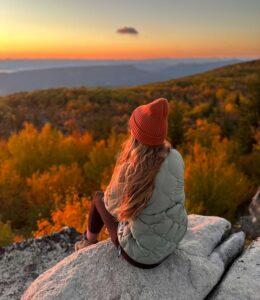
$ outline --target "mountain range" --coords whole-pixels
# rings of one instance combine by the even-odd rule
[[[70,61],[62,63],[53,62],[52,68],[49,60],[45,65],[38,62],[23,63],[0,62],[0,95],[5,95],[16,92],[25,91],[31,91],[39,89],[45,89],[61,87],[124,87],[150,83],[172,79],[180,78],[184,76],[192,75],[224,66],[234,64],[241,61],[236,59],[229,60],[217,60],[213,61],[205,60],[190,60],[182,62],[163,60],[131,62],[124,63],[121,61],[113,63],[94,65],[89,62],[87,66],[74,62],[75,66],[69,66]]]

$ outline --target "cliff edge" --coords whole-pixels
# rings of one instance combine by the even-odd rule
[[[174,300],[195,299],[257,299],[259,288],[260,246],[259,239],[254,241],[248,248],[244,249],[245,235],[243,231],[231,234],[231,224],[226,219],[214,216],[204,216],[191,214],[189,217],[187,233],[174,253],[167,258],[161,265],[153,269],[140,269],[131,265],[122,257],[117,257],[117,250],[110,239],[105,240],[76,252],[73,251],[73,245],[80,235],[72,228],[66,227],[53,235],[25,241],[22,246],[18,243],[4,249],[0,255],[0,299],[19,299],[23,300],[36,299],[46,300],[87,299],[169,299]],[[248,298],[244,298],[247,290],[252,291],[247,294]]]

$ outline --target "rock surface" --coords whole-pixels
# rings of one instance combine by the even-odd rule
[[[74,244],[80,234],[73,229],[65,226],[62,230],[52,235],[34,239],[32,238],[28,240],[14,244],[8,247],[0,249],[0,300],[18,299],[31,282],[40,274],[56,264],[59,261],[74,251]]]
[[[244,214],[240,216],[234,225],[234,227],[245,232],[247,238],[251,240],[252,239],[257,239],[260,235],[260,186],[259,186],[256,193],[252,199]]]
[[[64,300],[97,299],[164,299],[193,300],[205,298],[218,282],[227,265],[235,259],[243,249],[245,236],[243,232],[235,233],[229,236],[231,227],[231,223],[222,218],[211,216],[189,215],[188,230],[175,252],[171,255],[160,265],[153,269],[140,269],[129,264],[122,256],[118,257],[116,248],[109,239],[80,250],[71,254],[38,277],[23,294],[21,300],[38,299],[45,300],[60,299]]]
[[[229,270],[223,278],[220,284],[216,289],[210,299],[215,300],[223,300],[221,299],[230,300],[260,300],[260,238],[258,238],[246,249],[243,252],[240,256],[232,265]]]

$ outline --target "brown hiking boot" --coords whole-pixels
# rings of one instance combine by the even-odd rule
[[[85,230],[80,241],[77,241],[74,245],[74,247],[75,251],[79,250],[88,246],[98,243],[98,240],[97,240],[93,242],[89,241],[86,236],[86,232]]]
[[[98,242],[99,241],[91,242],[87,240],[82,240],[77,242],[76,242],[74,246],[75,251],[79,250],[86,247],[94,244]]]

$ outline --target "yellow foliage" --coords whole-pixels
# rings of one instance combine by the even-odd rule
[[[24,210],[24,199],[22,195],[24,187],[24,182],[20,175],[16,171],[11,160],[4,160],[0,165],[0,196],[1,208],[0,213],[4,221],[11,220],[14,225],[20,225],[20,221],[23,221],[25,217],[23,212]]]
[[[113,129],[107,141],[103,140],[97,141],[91,150],[89,154],[89,160],[84,166],[84,170],[85,176],[88,181],[87,193],[90,194],[94,190],[100,189],[104,190],[106,185],[107,185],[110,178],[109,174],[111,174],[116,160],[116,156],[120,148],[122,141],[126,138],[126,134],[117,135]]]
[[[38,170],[42,171],[47,168],[56,163],[62,161],[62,154],[59,150],[60,141],[63,135],[58,131],[52,129],[50,124],[45,124],[40,133],[38,133],[37,129],[31,124],[26,122],[24,125],[24,129],[17,133],[13,133],[8,140],[7,146],[16,167],[19,172],[24,176],[30,176],[34,172]]]
[[[50,211],[53,210],[58,209],[63,206],[66,202],[66,198],[75,193],[79,193],[83,192],[84,188],[84,180],[80,169],[76,163],[74,163],[69,166],[59,165],[61,166],[52,166],[49,170],[42,173],[37,172],[32,175],[32,177],[26,179],[27,188],[26,197],[30,209],[28,217],[31,225],[32,226],[36,225],[36,221],[40,218],[46,218],[50,215]]]
[[[88,132],[85,133],[81,135],[76,134],[72,135],[69,135],[62,138],[60,148],[62,149],[63,155],[67,158],[67,162],[76,162],[80,165],[84,164],[88,159],[89,152],[90,152],[93,146],[93,139],[92,135]]]
[[[204,112],[208,110],[210,105],[208,102],[206,103],[200,103],[195,106],[192,111],[192,115],[195,116],[199,117],[203,116]]]
[[[192,148],[191,154],[185,157],[185,178],[186,206],[189,213],[195,213],[207,215],[216,215],[221,216],[233,221],[237,207],[246,200],[251,191],[251,184],[243,173],[236,169],[235,165],[227,162],[227,155],[223,148],[227,146],[215,141],[211,149],[205,148],[196,142]]]
[[[7,144],[8,151],[10,152],[12,159],[17,170],[24,176],[30,176],[37,171],[42,172],[47,169],[52,165],[69,164],[73,162],[77,162],[82,165],[88,158],[88,154],[92,146],[92,136],[90,133],[86,133],[80,137],[75,134],[70,136],[64,137],[61,132],[54,128],[48,123],[45,124],[40,132],[30,123],[25,122],[23,130],[18,133],[13,133],[9,138]]]
[[[3,223],[0,219],[0,248],[1,246],[3,247],[9,245],[11,242],[12,244],[13,238],[14,236],[11,228],[11,224],[10,221],[8,221],[5,223]]]
[[[209,123],[207,120],[198,118],[200,119],[196,120],[194,128],[189,128],[186,133],[186,138],[188,143],[191,144],[198,143],[203,146],[209,148],[211,147],[214,142],[215,141],[219,141],[220,139],[221,132],[220,128],[217,124],[213,123]]]

